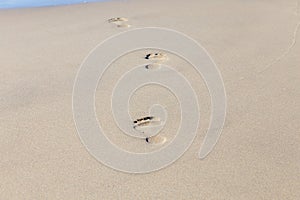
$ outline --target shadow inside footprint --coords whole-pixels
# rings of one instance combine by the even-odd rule
[[[148,70],[156,70],[161,68],[161,64],[155,63],[151,63],[153,64],[149,64],[144,67]]]
[[[115,17],[117,18],[112,18],[107,21],[110,23],[112,23],[118,25],[116,26],[122,28],[131,27],[129,26],[131,25],[127,24],[128,20],[127,18],[121,17]]]
[[[156,61],[160,61],[167,60],[167,55],[163,53],[149,53],[151,54],[147,54],[145,57],[145,59]]]
[[[151,116],[146,117],[140,118],[134,121],[133,122],[134,125],[133,126],[134,129],[141,132],[142,133],[144,133],[144,129],[150,128],[156,127],[154,126],[158,127],[162,125],[160,118]],[[158,135],[153,135],[155,136],[147,137],[145,138],[146,142],[150,144],[154,144],[158,145],[162,144],[166,142],[166,137],[165,137]]]
[[[134,121],[133,120],[134,125],[133,128],[135,129],[139,127],[145,126],[156,125],[160,125],[161,123],[160,124],[160,119],[156,117],[151,116],[147,116],[147,117],[140,118]]]
[[[117,23],[124,22],[128,21],[128,19],[123,17],[115,17],[117,18],[112,18],[107,21],[110,23]]]
[[[150,137],[148,137],[145,139],[147,143],[151,144],[160,145],[164,144],[167,140],[166,137],[158,135]]]

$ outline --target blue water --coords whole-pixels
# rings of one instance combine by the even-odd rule
[[[51,6],[62,5],[66,5],[80,3],[95,2],[106,1],[104,0],[0,0],[0,9],[9,8],[17,8],[34,7]]]

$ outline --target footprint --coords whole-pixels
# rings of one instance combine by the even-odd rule
[[[145,139],[147,143],[158,145],[162,145],[163,144],[167,141],[166,137],[158,135],[154,136],[153,136]]]
[[[112,18],[107,21],[110,23],[117,23],[124,22],[128,21],[128,19],[123,17],[115,17],[117,18]]]
[[[146,117],[140,118],[136,120],[133,122],[134,124],[133,128],[135,129],[139,129],[149,126],[156,125],[160,125],[161,123],[160,119],[156,117],[150,116]]]
[[[128,24],[120,24],[118,25],[117,26],[117,27],[122,28],[128,28],[132,26]]]
[[[147,54],[145,57],[145,59],[151,60],[154,61],[163,61],[168,59],[167,55],[163,53],[149,53],[151,54]]]
[[[143,133],[145,129],[148,129],[155,126],[159,126],[162,124],[160,118],[151,116],[149,116],[147,117],[139,118],[133,122],[134,124],[133,128]],[[147,137],[145,138],[146,142],[150,144],[160,145],[165,143],[167,139],[165,137],[158,135],[153,135],[155,136]]]
[[[115,17],[117,18],[112,18],[107,21],[110,23],[112,23],[117,25],[117,27],[124,28],[126,27],[127,28],[131,26],[128,24],[127,25],[128,20],[127,18],[121,17]]]
[[[153,64],[149,64],[145,66],[146,69],[151,70],[156,70],[161,68],[161,64],[155,63],[151,63]]]

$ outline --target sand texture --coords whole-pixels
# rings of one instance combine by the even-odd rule
[[[290,0],[258,1],[197,1],[158,0],[148,1],[131,0],[133,1],[105,2],[66,6],[28,9],[0,10],[0,199],[161,199],[207,199],[217,200],[230,199],[243,200],[262,199],[295,200],[300,199],[300,30],[300,2]],[[147,174],[137,175],[118,172],[99,163],[85,148],[78,137],[72,115],[72,90],[76,74],[83,60],[96,45],[107,38],[122,31],[143,27],[165,27],[185,33],[203,45],[218,66],[223,78],[227,95],[227,114],[225,126],[217,145],[207,158],[199,160],[197,155],[209,124],[210,110],[209,94],[202,79],[186,61],[169,53],[159,58],[151,57],[175,68],[188,78],[197,94],[201,113],[200,126],[195,140],[187,152],[173,164],[162,170]],[[158,149],[161,145],[153,145],[141,140],[134,140],[122,134],[114,122],[110,107],[110,98],[111,92],[119,77],[134,66],[145,62],[145,55],[157,53],[151,49],[131,53],[114,62],[105,73],[96,93],[96,103],[97,117],[113,143],[129,151],[140,152],[149,152]],[[148,106],[155,100],[166,106],[169,115],[161,136],[167,138],[163,145],[167,145],[178,128],[180,117],[178,103],[173,95],[158,86],[147,86],[132,96],[132,115],[137,119],[147,115]],[[156,70],[159,66],[154,64],[147,68]],[[161,142],[152,138],[151,142]]]

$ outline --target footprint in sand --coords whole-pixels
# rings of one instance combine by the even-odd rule
[[[115,17],[117,18],[112,18],[107,21],[110,23],[112,23],[117,25],[117,27],[124,28],[129,27],[131,26],[127,23],[128,21],[128,19],[123,17]]]
[[[167,140],[166,137],[158,135],[154,136],[151,137],[147,138],[146,137],[146,142],[151,144],[160,145],[164,144]]]
[[[168,59],[167,55],[163,53],[149,53],[151,54],[147,54],[145,57],[145,59],[150,60],[156,62],[164,61]]]
[[[166,54],[162,53],[150,53],[145,56],[145,59],[153,61],[153,63],[146,65],[145,68],[149,70],[156,70],[161,68],[161,62],[168,60],[168,58]]]
[[[153,125],[160,125],[161,123],[160,118],[155,117],[151,116],[146,117],[140,118],[136,120],[133,122],[134,124],[133,128],[139,130],[137,129],[142,128],[146,126]]]
[[[153,64],[149,64],[145,66],[146,69],[151,70],[156,70],[161,68],[161,64],[157,63],[151,63]]]
[[[150,53],[145,56],[145,59],[150,60],[153,62],[145,66],[146,69],[149,70],[157,70],[161,68],[161,62],[168,60],[168,58],[166,54],[162,53]],[[135,120],[133,128],[142,132],[144,132],[140,129],[154,126],[161,126],[162,124],[160,119],[152,116],[148,117],[146,117]],[[146,142],[150,144],[162,145],[163,144],[167,141],[167,138],[160,135],[154,135],[156,136],[148,137],[146,138]]]
[[[160,126],[162,124],[160,118],[155,117],[151,116],[146,117],[140,118],[132,122],[134,123],[133,128],[142,133],[143,133],[145,129],[147,129],[152,128],[156,126]],[[146,137],[145,139],[147,143],[152,144],[160,145],[165,143],[167,139],[165,137],[158,135],[157,135],[150,137]]]

